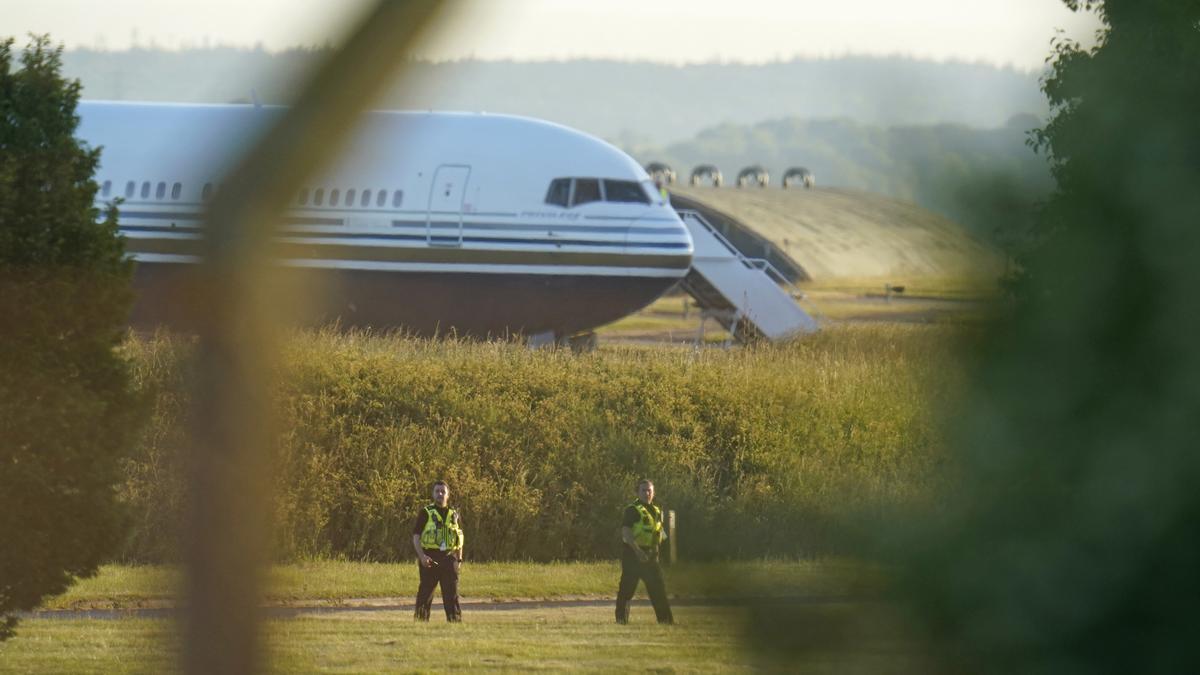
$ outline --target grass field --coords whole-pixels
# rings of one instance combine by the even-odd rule
[[[941,294],[930,290],[928,295],[907,292],[902,295],[885,295],[882,285],[870,290],[840,290],[818,289],[807,290],[801,305],[820,321],[831,322],[974,323],[994,319],[1004,308],[1003,302],[993,297],[965,296],[955,293]]]
[[[922,672],[923,652],[896,617],[872,607],[831,603],[806,607],[807,623],[855,627],[851,640],[829,638],[798,653],[768,654],[747,642],[749,612],[734,607],[677,607],[675,626],[658,626],[649,607],[635,607],[628,626],[613,624],[611,607],[595,607],[467,612],[463,624],[416,624],[407,612],[351,612],[268,621],[266,625],[270,672],[309,673],[435,672],[467,669],[509,672],[542,671],[635,672],[745,672],[765,669],[783,672],[844,673]],[[174,622],[165,620],[34,620],[25,622],[18,637],[0,645],[0,673],[161,673],[173,670],[178,651]]]
[[[913,297],[927,299],[977,301],[999,300],[1002,296],[997,276],[979,277],[959,277],[904,275],[890,275],[870,277],[838,277],[808,281],[798,285],[805,293],[822,292],[837,292],[858,296],[882,295],[888,286],[905,288],[896,298]]]
[[[798,304],[825,327],[840,323],[860,322],[915,323],[974,323],[995,318],[1004,306],[995,288],[956,284],[948,280],[933,279],[895,280],[888,282],[878,279],[855,278],[800,284],[803,295]],[[688,296],[666,296],[640,311],[597,330],[602,343],[641,342],[694,343],[700,333],[701,313]],[[703,338],[707,344],[725,343],[730,336],[714,319],[705,323]],[[906,287],[902,294],[885,295],[886,283]]]
[[[616,562],[550,564],[488,563],[463,567],[464,601],[519,598],[605,598],[602,606],[488,610],[487,604],[465,603],[463,625],[445,625],[436,607],[431,624],[415,624],[409,611],[336,611],[265,622],[271,672],[427,672],[461,669],[507,671],[589,671],[724,672],[769,669],[814,672],[917,672],[922,652],[904,621],[879,601],[883,587],[881,570],[852,561],[831,559],[816,561],[755,561],[739,563],[677,565],[667,569],[669,589],[676,598],[676,626],[657,626],[649,606],[634,605],[629,626],[614,625],[610,603],[618,571]],[[65,619],[33,618],[22,621],[17,637],[0,645],[0,672],[136,673],[173,670],[178,653],[175,622],[163,619]],[[416,584],[415,566],[325,561],[275,567],[270,574],[267,604],[338,605],[356,597],[409,603]],[[179,576],[172,567],[105,566],[97,577],[82,582],[48,606],[59,608],[127,608],[172,604],[171,594]],[[766,653],[752,639],[765,619],[777,631],[781,620],[795,623],[797,634],[782,653]],[[787,614],[778,620],[775,604],[756,610],[754,602],[786,599]]]
[[[701,313],[689,296],[672,295],[661,298],[639,312],[597,329],[602,342],[629,340],[656,341],[671,343],[695,342],[699,333]],[[725,342],[731,336],[715,321],[709,320],[705,326],[704,341],[711,343]]]
[[[850,560],[828,559],[817,561],[749,561],[737,563],[681,563],[668,569],[669,591],[676,597],[726,599],[750,597],[791,597],[818,598],[873,597],[879,594],[881,579],[876,569]],[[366,563],[335,561],[315,561],[272,567],[265,596],[269,604],[336,604],[353,599],[387,599],[410,603],[418,580],[414,563]],[[492,601],[523,599],[609,598],[614,593],[620,565],[614,561],[539,564],[527,563],[467,563],[462,570],[462,595],[466,601]],[[107,565],[93,578],[83,580],[44,605],[48,609],[110,608],[116,609],[173,605],[180,574],[175,567]]]

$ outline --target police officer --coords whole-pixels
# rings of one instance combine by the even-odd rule
[[[653,504],[655,492],[653,482],[648,479],[642,479],[637,486],[638,500],[626,507],[622,521],[622,571],[616,602],[616,622],[622,624],[628,623],[629,604],[640,580],[644,581],[659,623],[669,624],[674,622],[667,595],[662,571],[659,561],[659,547],[666,537],[664,529],[661,509]]]
[[[440,584],[447,621],[456,622],[462,620],[457,587],[460,568],[463,560],[464,537],[458,512],[449,506],[449,487],[443,480],[433,484],[432,493],[433,503],[426,506],[418,513],[414,523],[412,541],[418,557],[420,582],[416,600],[415,619],[429,621],[434,587]]]

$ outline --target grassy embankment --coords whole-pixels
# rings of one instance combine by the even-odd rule
[[[997,290],[964,290],[960,287],[942,285],[935,280],[923,279],[906,287],[903,293],[886,294],[884,283],[871,279],[851,279],[834,282],[812,282],[797,286],[804,295],[798,301],[801,307],[825,327],[847,322],[874,322],[967,325],[994,319],[1007,309]],[[700,333],[701,312],[687,296],[668,296],[658,300],[639,312],[597,330],[603,341],[660,341],[693,344]],[[714,320],[708,320],[704,327],[703,340],[709,344],[726,342],[730,335]]]
[[[951,327],[841,326],[787,345],[731,350],[649,347],[607,347],[587,355],[531,350],[512,344],[439,343],[355,334],[298,334],[284,343],[275,398],[283,432],[275,454],[276,491],[273,498],[277,559],[401,560],[409,556],[409,522],[435,477],[447,478],[464,516],[472,558],[477,560],[605,560],[615,556],[616,521],[639,476],[655,477],[662,503],[679,514],[681,555],[688,560],[844,553],[853,522],[894,509],[926,495],[943,456],[937,417],[955,398],[962,381],[961,363],[954,354],[962,332]],[[132,562],[169,562],[176,559],[175,528],[183,498],[180,449],[186,424],[189,343],[159,338],[128,344],[141,388],[156,401],[155,415],[129,463],[121,492],[135,519],[122,559]]]
[[[993,246],[971,235],[963,226],[917,205],[859,190],[823,187],[807,190],[713,188],[676,186],[673,191],[700,202],[736,219],[792,258],[820,285],[882,290],[885,283],[904,285],[919,293],[993,293],[1005,261]]]

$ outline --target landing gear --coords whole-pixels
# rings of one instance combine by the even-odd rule
[[[534,349],[545,347],[564,348],[570,348],[573,353],[582,353],[594,351],[598,345],[598,338],[595,332],[590,331],[573,335],[565,336],[548,331],[543,333],[536,334],[526,337],[527,346]]]
[[[573,353],[586,353],[594,351],[598,345],[598,335],[594,332],[590,331],[588,332],[579,334],[565,338],[565,346],[569,347]]]

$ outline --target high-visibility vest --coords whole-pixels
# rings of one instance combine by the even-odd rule
[[[448,510],[444,521],[434,504],[424,507],[428,517],[420,538],[421,546],[426,549],[455,550],[461,549],[465,542],[464,534],[459,524],[456,511],[452,508]]]
[[[661,509],[655,505],[650,505],[648,509],[639,499],[630,505],[639,513],[639,520],[633,524],[632,529],[635,543],[642,549],[655,549],[665,538],[665,533],[663,529]],[[654,511],[653,516],[649,509]]]

